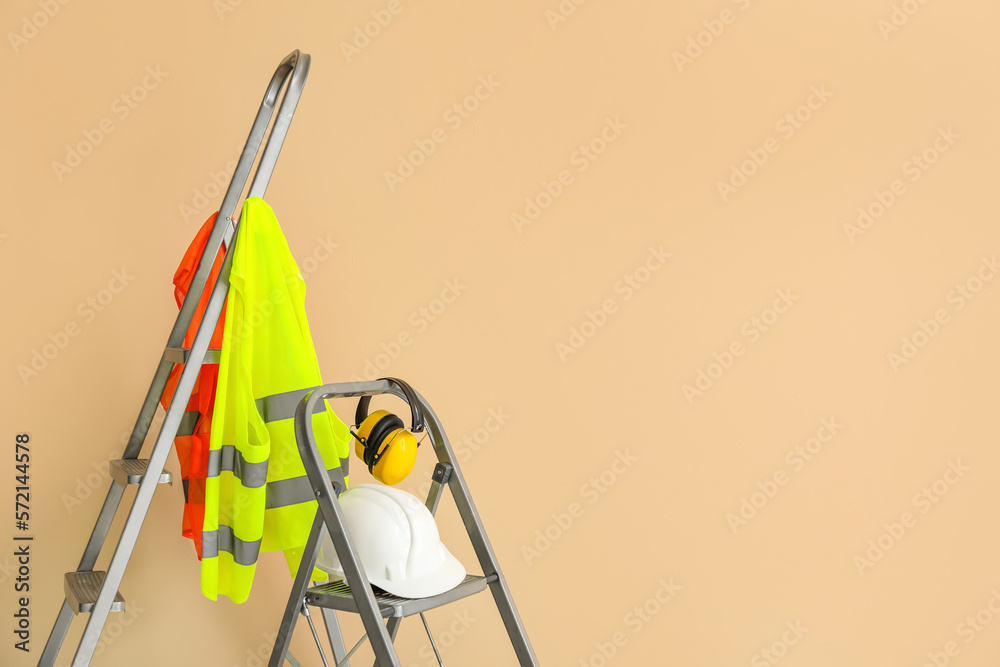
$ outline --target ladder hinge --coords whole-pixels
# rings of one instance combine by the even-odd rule
[[[433,481],[438,482],[443,485],[448,483],[454,470],[452,464],[443,462],[438,462],[435,467],[432,476]]]

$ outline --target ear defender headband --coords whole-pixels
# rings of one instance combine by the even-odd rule
[[[409,431],[405,429],[403,421],[397,416],[385,410],[379,410],[369,415],[368,411],[372,396],[363,396],[359,401],[355,417],[358,432],[350,432],[357,440],[355,451],[376,479],[386,484],[395,484],[402,480],[412,471],[418,444],[414,434],[424,431],[424,418],[414,390],[406,383],[398,378],[379,378],[394,384],[400,389],[411,409],[411,423]]]
[[[407,383],[400,379],[394,378],[381,378],[378,380],[384,380],[396,385],[400,389],[411,409],[411,432],[422,432],[424,427],[424,422],[422,412],[414,391]],[[359,401],[356,412],[355,420],[355,424],[360,426],[368,416],[368,410],[372,396],[363,396]],[[400,420],[400,428],[403,424]]]

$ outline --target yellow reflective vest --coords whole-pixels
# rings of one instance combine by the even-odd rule
[[[293,433],[294,411],[303,390],[323,384],[304,308],[304,282],[270,206],[259,197],[246,199],[235,241],[210,442],[202,545],[201,584],[203,594],[214,600],[221,594],[240,604],[248,598],[259,553],[283,550],[294,577],[318,506],[307,481]],[[346,473],[350,439],[348,428],[328,407],[312,417],[317,446],[332,476],[342,464]],[[317,570],[313,579],[327,578]]]

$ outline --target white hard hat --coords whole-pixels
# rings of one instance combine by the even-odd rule
[[[371,583],[396,596],[410,598],[426,597],[442,593],[464,581],[466,570],[441,542],[434,518],[425,505],[410,493],[384,485],[360,484],[347,489],[339,498],[347,530],[353,542],[361,565]],[[344,577],[344,572],[328,533],[315,566],[329,574]]]

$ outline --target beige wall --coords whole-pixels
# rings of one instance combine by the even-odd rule
[[[267,196],[308,279],[308,311],[326,381],[362,376],[368,362],[414,383],[436,408],[461,447],[465,472],[540,659],[546,665],[923,665],[932,659],[964,667],[994,665],[1000,649],[998,542],[997,347],[998,304],[996,203],[998,7],[994,2],[861,1],[569,2],[466,3],[453,0],[342,3],[211,0],[141,3],[10,0],[0,8],[4,110],[2,237],[4,503],[12,505],[14,434],[31,434],[31,656],[12,649],[13,556],[0,556],[1,664],[34,665],[62,598],[62,572],[74,569],[106,488],[99,472],[130,429],[175,314],[170,276],[198,225],[221,202],[212,177],[235,159],[274,66],[295,47],[313,55],[313,69]],[[198,591],[198,562],[179,532],[181,493],[177,486],[158,490],[122,588],[132,611],[109,624],[99,665],[255,665],[281,615],[290,581],[281,556],[264,559],[249,603],[208,602]],[[448,665],[509,665],[514,660],[487,595],[430,614]],[[475,562],[450,500],[439,517],[443,537],[467,566]],[[419,623],[410,620],[399,641],[403,665],[431,664]],[[384,176],[428,138],[444,139],[402,183]],[[390,5],[397,13],[363,49],[343,47]],[[321,664],[302,625],[292,647],[303,666]],[[97,143],[70,171],[55,168],[73,145]],[[21,372],[42,349],[52,356],[35,376]],[[412,342],[391,359],[377,355],[406,333]],[[453,282],[460,295],[440,313],[439,296]],[[501,427],[484,431],[491,410],[505,415]],[[0,533],[12,554],[13,518]],[[467,119],[451,109],[467,100]]]

